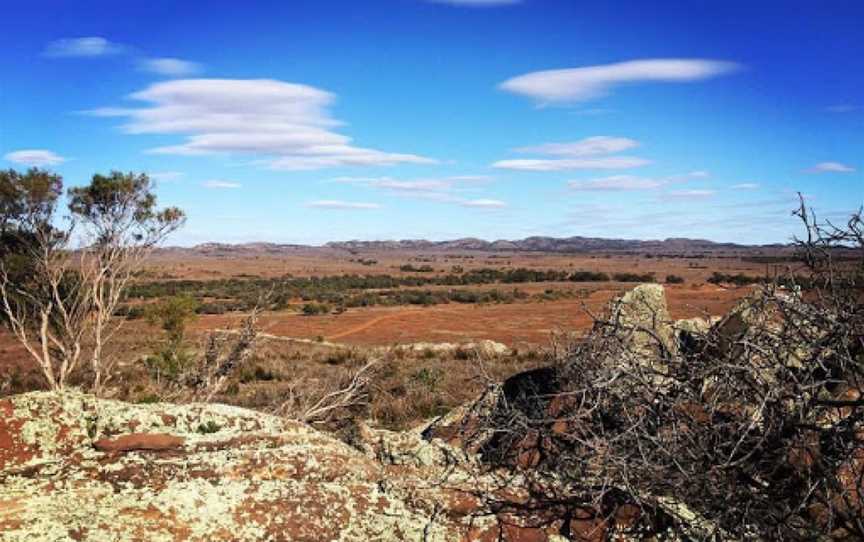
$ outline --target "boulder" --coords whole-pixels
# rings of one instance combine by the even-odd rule
[[[403,434],[368,430],[375,443],[373,457],[304,424],[234,407],[204,404],[178,405],[167,404],[134,405],[69,391],[61,393],[36,392],[0,400],[0,537],[5,542],[41,540],[67,541],[368,541],[553,540],[562,523],[535,524],[490,511],[483,496],[499,487],[495,480],[462,467],[469,465],[466,454],[457,455],[443,441],[423,439],[421,429]]]
[[[667,306],[664,287],[660,284],[649,283],[638,286],[612,301],[610,308],[611,320],[618,335],[628,340],[634,349],[647,358],[657,358],[660,349],[671,351],[675,349],[674,331]]]

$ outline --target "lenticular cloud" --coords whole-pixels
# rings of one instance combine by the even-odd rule
[[[501,89],[533,98],[542,102],[578,102],[592,100],[608,94],[615,87],[624,84],[658,82],[687,82],[708,79],[735,71],[739,66],[732,62],[701,59],[645,59],[604,65],[589,66],[574,68],[533,72],[509,79],[500,85]]]
[[[271,80],[186,79],[157,83],[133,94],[129,98],[151,104],[140,108],[104,108],[91,111],[94,115],[124,117],[129,120],[121,127],[128,134],[179,134],[187,136],[180,144],[153,148],[147,152],[160,154],[203,155],[218,153],[239,153],[265,156],[267,165],[275,169],[297,170],[356,165],[391,165],[399,163],[434,163],[431,159],[411,154],[393,153],[353,146],[350,138],[332,130],[342,124],[330,116],[328,108],[336,98],[333,94],[310,86]]]

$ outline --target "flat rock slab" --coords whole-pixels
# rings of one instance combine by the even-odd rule
[[[104,438],[96,441],[92,444],[97,450],[105,452],[148,451],[152,451],[169,450],[182,448],[185,442],[185,438],[161,433],[138,433],[120,436],[115,438]]]

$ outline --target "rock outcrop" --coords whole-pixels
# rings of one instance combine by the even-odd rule
[[[225,405],[136,405],[100,399],[72,391],[61,393],[36,392],[0,400],[0,538],[4,541],[241,541],[496,540],[556,540],[556,526],[529,526],[486,509],[477,492],[495,492],[494,482],[469,472],[470,456],[439,441],[423,439],[420,431],[402,433],[368,430],[369,454],[363,452],[300,423]]]

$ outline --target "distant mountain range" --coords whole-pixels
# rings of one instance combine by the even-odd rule
[[[235,255],[252,253],[277,255],[326,249],[357,252],[406,251],[441,251],[520,252],[572,253],[611,252],[686,253],[720,251],[758,252],[783,250],[791,247],[782,244],[760,245],[743,245],[731,243],[720,243],[702,239],[670,238],[663,240],[639,240],[594,238],[577,236],[564,238],[536,236],[518,240],[504,240],[488,241],[476,238],[465,238],[447,241],[409,240],[360,241],[329,242],[322,246],[266,243],[261,242],[240,244],[208,243],[186,248],[172,247],[164,250],[191,252],[203,255]]]

